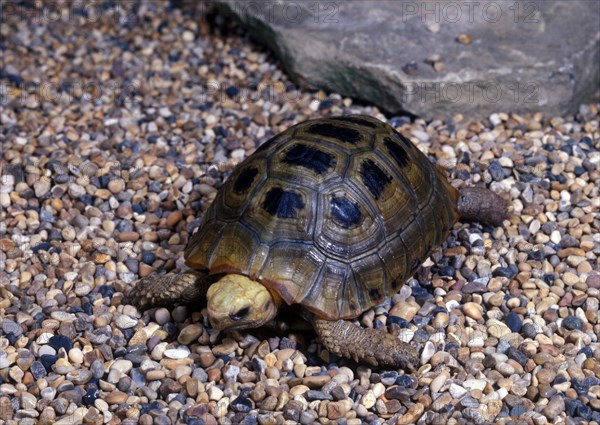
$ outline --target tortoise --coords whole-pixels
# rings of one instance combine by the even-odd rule
[[[419,365],[417,350],[382,329],[361,328],[350,321],[393,295],[435,248],[442,244],[459,218],[498,226],[506,216],[506,200],[485,188],[472,187],[457,191],[448,181],[443,170],[429,161],[426,155],[392,127],[370,116],[350,115],[304,121],[274,136],[238,165],[218,191],[185,251],[186,264],[193,270],[177,274],[156,275],[141,279],[125,300],[141,308],[207,300],[208,319],[214,329],[235,330],[260,327],[273,319],[283,307],[294,305],[312,324],[323,346],[332,353],[374,366],[402,368],[413,372]]]

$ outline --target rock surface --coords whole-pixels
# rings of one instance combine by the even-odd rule
[[[437,115],[461,113],[467,116],[486,116],[495,111],[530,112],[542,110],[552,114],[574,113],[579,103],[590,99],[600,80],[600,3],[587,1],[522,1],[476,2],[436,1],[417,2],[407,1],[295,2],[287,3],[267,1],[244,2],[223,0],[224,9],[231,15],[239,18],[255,37],[268,45],[280,59],[288,72],[296,82],[307,88],[321,88],[373,103],[390,112],[397,113],[403,111],[429,118]]]

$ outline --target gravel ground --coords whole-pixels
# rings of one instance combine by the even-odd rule
[[[0,423],[110,424],[321,423],[360,424],[600,423],[600,354],[598,310],[600,295],[599,104],[582,105],[574,117],[520,116],[500,112],[479,123],[458,115],[428,122],[384,115],[375,108],[355,105],[349,98],[297,90],[273,60],[233,24],[214,17],[202,21],[200,10],[171,8],[167,2],[154,2],[130,10],[118,3],[99,8],[93,17],[72,6],[61,17],[14,3],[1,30],[4,66],[0,73],[2,103],[0,215]],[[510,199],[514,215],[502,228],[456,225],[446,244],[432,255],[398,295],[357,319],[364,326],[384,327],[422,348],[422,366],[416,374],[371,369],[328,356],[310,333],[265,334],[262,330],[222,334],[211,329],[201,308],[154,309],[142,313],[120,301],[137,279],[159,271],[183,269],[182,252],[201,215],[230,170],[269,136],[310,117],[363,112],[388,121],[447,169],[456,184],[481,182]]]

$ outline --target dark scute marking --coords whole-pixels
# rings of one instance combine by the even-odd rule
[[[275,143],[277,143],[278,138],[281,134],[276,134],[266,141],[259,146],[257,148],[254,153],[259,153],[265,150]]]
[[[233,187],[234,191],[239,194],[243,193],[249,189],[258,173],[258,168],[250,167],[245,169],[240,173],[235,182]]]
[[[361,137],[361,133],[353,129],[329,123],[319,123],[309,126],[308,133],[322,136],[335,138],[342,141],[353,144],[359,141]]]
[[[412,269],[410,270],[414,271],[415,270],[420,266],[421,262],[417,257],[413,262]]]
[[[343,227],[348,228],[361,222],[362,216],[358,204],[351,201],[344,197],[334,197],[331,202],[331,210],[334,221]]]
[[[395,142],[391,138],[387,137],[384,140],[384,144],[387,149],[389,153],[396,162],[401,168],[405,167],[409,162],[410,159],[406,151],[402,146]]]
[[[392,178],[389,176],[371,160],[367,160],[362,163],[360,172],[362,177],[363,182],[375,198],[378,199],[387,184],[391,182]]]
[[[374,288],[369,290],[369,296],[373,299],[379,299],[381,296],[381,294],[378,288]]]
[[[355,124],[372,128],[376,128],[378,125],[375,123],[362,118],[347,116],[343,117],[338,117],[332,118],[338,121],[341,121]]]
[[[300,195],[296,193],[284,191],[282,188],[273,188],[266,193],[262,206],[262,208],[271,215],[276,215],[280,218],[296,218],[296,210],[300,210],[304,208],[304,204]]]
[[[335,165],[335,158],[328,154],[317,149],[301,144],[296,144],[287,152],[283,160],[286,163],[301,166],[312,170],[319,174],[326,172],[331,167]]]
[[[393,128],[392,128],[394,135],[406,146],[410,148],[412,146],[413,146],[411,142],[403,135],[395,129]]]

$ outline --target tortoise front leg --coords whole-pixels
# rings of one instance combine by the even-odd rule
[[[315,318],[313,325],[320,340],[327,350],[334,354],[348,358],[377,367],[386,367],[401,368],[413,372],[419,367],[419,357],[415,348],[381,329],[362,328],[344,320],[330,321]]]
[[[209,276],[205,273],[196,271],[191,271],[182,273],[171,273],[163,275],[153,275],[140,280],[124,299],[124,303],[133,305],[141,309],[145,309],[156,306],[172,305],[176,303],[188,303],[205,299],[208,289],[218,276]]]

